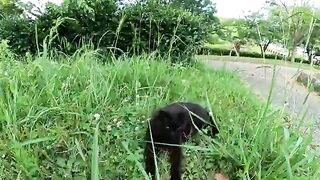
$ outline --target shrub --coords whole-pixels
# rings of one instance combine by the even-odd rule
[[[207,42],[211,44],[219,44],[223,43],[223,41],[219,36],[218,34],[210,34],[207,39]]]
[[[9,45],[20,54],[29,51],[36,52],[37,42],[39,43],[41,52],[44,39],[50,34],[50,29],[56,26],[58,17],[69,18],[61,24],[57,29],[58,35],[54,40],[50,40],[51,47],[68,54],[75,52],[84,42],[89,42],[93,44],[95,48],[106,49],[119,49],[112,52],[118,55],[125,53],[131,55],[138,55],[147,52],[154,52],[160,56],[169,55],[175,61],[180,61],[189,60],[201,46],[203,41],[213,29],[213,24],[214,18],[208,19],[207,14],[203,13],[193,14],[183,7],[173,5],[151,0],[143,2],[139,2],[120,9],[115,0],[99,0],[85,1],[69,0],[62,3],[61,7],[48,2],[45,10],[42,14],[38,15],[35,21],[26,18],[22,19],[17,17],[13,18],[9,17],[3,20],[2,34],[0,36],[3,39],[8,39],[10,43]],[[34,32],[35,26],[38,31]],[[12,28],[14,33],[11,35]]]
[[[0,43],[0,61],[4,61],[14,58],[14,55],[9,48],[8,41],[6,40],[2,40]]]
[[[157,51],[161,56],[168,55],[175,61],[180,60],[178,61],[189,59],[197,50],[202,44],[202,42],[207,36],[211,30],[210,25],[206,23],[204,16],[200,15],[195,16],[181,8],[161,4],[151,1],[145,4],[137,4],[126,9],[125,12],[126,19],[122,26],[121,33],[120,31],[117,47],[124,50],[128,50],[134,54],[139,54],[142,52],[150,52]]]
[[[29,51],[33,49],[35,49],[35,41],[33,31],[34,33],[34,25],[32,20],[22,16],[5,16],[4,18],[0,20],[0,41],[3,40],[8,40],[8,44],[13,52],[14,52],[18,54],[24,54]]]
[[[38,16],[36,22],[38,29],[39,42],[42,42],[49,33],[51,28],[55,26],[58,18],[67,18],[57,29],[58,35],[57,39],[52,42],[52,47],[69,54],[74,52],[85,42],[91,41],[97,46],[99,42],[100,38],[103,38],[100,45],[107,46],[111,46],[114,40],[114,33],[118,22],[118,18],[116,14],[116,10],[117,8],[114,0],[100,0],[86,1],[68,0],[63,2],[61,6],[50,3],[48,3],[44,12]]]

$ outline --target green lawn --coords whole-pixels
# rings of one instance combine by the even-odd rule
[[[186,100],[200,103],[208,107],[219,117],[218,124],[221,133],[216,140],[204,135],[198,135],[192,142],[188,142],[184,148],[186,155],[186,165],[184,179],[206,179],[217,169],[236,179],[298,179],[318,179],[320,170],[318,157],[307,147],[311,141],[310,137],[300,136],[292,130],[286,129],[284,123],[289,118],[279,111],[270,110],[256,98],[240,81],[236,75],[223,71],[213,71],[199,64],[191,67],[170,66],[170,63],[147,56],[115,60],[104,65],[90,52],[68,59],[57,59],[50,61],[46,58],[38,58],[26,64],[3,56],[0,65],[0,179],[86,179],[99,175],[101,179],[143,179],[143,138],[147,121],[153,109],[165,104],[180,100]],[[169,171],[163,158],[159,165],[162,177],[166,177]]]
[[[225,56],[207,55],[197,55],[196,57],[201,60],[211,60],[228,61],[243,62],[256,63],[265,64],[269,64],[273,65],[274,64],[284,66],[299,68],[307,70],[319,71],[320,69],[320,67],[316,65],[315,65],[311,67],[310,64],[292,62],[288,61],[280,60],[267,59],[259,58],[241,57],[229,56]]]
[[[233,43],[227,42],[226,42],[222,44],[210,44],[208,43],[203,46],[210,48],[227,49],[231,49],[233,47]],[[242,45],[241,47],[241,51],[251,52],[256,53],[260,53],[260,47],[256,45]]]

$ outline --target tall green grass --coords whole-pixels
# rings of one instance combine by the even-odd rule
[[[271,110],[263,104],[242,84],[237,76],[224,70],[214,71],[199,64],[192,66],[171,65],[169,62],[149,56],[143,56],[119,59],[102,64],[94,53],[78,53],[73,57],[52,61],[45,57],[40,56],[27,63],[15,61],[13,58],[0,61],[0,179],[29,178],[88,179],[141,179],[145,176],[143,160],[143,139],[150,113],[156,108],[171,102],[181,100],[198,102],[210,108],[217,117],[216,120],[221,132],[216,140],[201,134],[183,146],[186,155],[184,179],[208,179],[215,170],[224,172],[232,179],[316,179],[319,175],[318,153],[308,147],[312,139],[308,136],[301,136],[292,130],[286,128],[284,123],[287,116],[276,110]],[[160,158],[158,162],[161,178],[168,177],[167,162]]]

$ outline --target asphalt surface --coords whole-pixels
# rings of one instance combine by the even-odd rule
[[[314,92],[309,93],[306,87],[296,82],[296,78],[301,69],[290,67],[280,66],[276,66],[275,77],[271,102],[274,108],[284,108],[287,112],[296,117],[298,122],[294,122],[300,125],[299,129],[304,131],[307,129],[313,131],[313,143],[319,145],[320,145],[320,128],[319,124],[320,116],[320,97]],[[242,80],[252,89],[254,93],[263,99],[267,100],[272,81],[273,73],[273,65],[243,62],[221,61],[210,60],[205,62],[213,68],[216,69],[226,68],[228,70],[237,72]],[[306,73],[313,73],[315,72],[303,70]],[[303,121],[299,120],[303,119]]]

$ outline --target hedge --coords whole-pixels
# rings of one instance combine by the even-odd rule
[[[232,49],[222,48],[211,48],[203,47],[198,51],[198,55],[212,55],[225,56],[229,56],[230,54],[230,50]],[[240,56],[243,57],[258,58],[262,58],[262,56],[261,54],[256,52],[240,51]],[[284,60],[284,58],[280,56],[273,54],[265,54],[265,58],[267,59],[271,59]],[[301,62],[302,58],[295,58],[295,62]],[[231,56],[236,56],[236,55],[235,51],[232,51]],[[310,62],[303,60],[302,62],[307,64]]]

